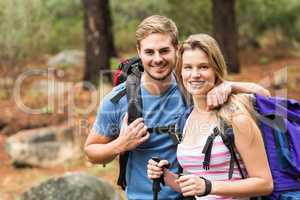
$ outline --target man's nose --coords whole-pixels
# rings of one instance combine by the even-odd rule
[[[160,54],[159,53],[158,51],[156,54],[155,52],[154,58],[154,62],[158,64],[159,63],[161,63],[163,59],[162,58]]]

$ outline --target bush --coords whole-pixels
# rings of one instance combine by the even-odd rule
[[[4,0],[0,0],[0,5],[1,9],[0,14],[0,46],[1,50],[0,55],[1,60],[6,59],[12,59],[16,60],[30,57],[32,58],[39,55],[47,53],[55,53],[63,49],[67,48],[82,47],[83,40],[82,39],[83,32],[82,17],[82,10],[80,0],[70,0],[66,1],[50,0],[30,0],[30,2],[22,0],[12,0],[8,1]]]

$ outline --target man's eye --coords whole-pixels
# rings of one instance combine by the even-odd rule
[[[153,51],[145,51],[145,54],[150,55],[154,54],[153,53]]]
[[[169,49],[161,49],[159,52],[163,54],[170,52],[169,51]]]

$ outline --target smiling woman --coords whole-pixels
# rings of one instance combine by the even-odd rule
[[[180,192],[185,196],[196,196],[196,200],[232,199],[246,200],[253,196],[258,196],[268,194],[272,191],[273,187],[272,178],[262,138],[260,131],[251,114],[253,109],[250,105],[250,100],[248,95],[243,94],[231,95],[226,103],[213,110],[207,111],[207,96],[209,92],[223,83],[226,72],[226,65],[222,54],[216,41],[208,35],[204,34],[191,35],[184,43],[183,41],[178,50],[178,57],[176,67],[176,75],[179,81],[188,94],[192,96],[194,105],[183,114],[186,118],[185,124],[181,131],[182,139],[177,149],[177,160],[183,169],[184,175],[179,176],[167,170],[162,170],[163,165],[168,164],[168,160],[163,160],[158,163],[153,160],[149,160],[148,165],[148,176],[153,179],[163,173],[165,182],[175,190]],[[234,149],[238,162],[234,163],[231,149],[226,146],[225,133],[224,126],[232,127],[234,138]],[[260,160],[259,164],[254,161]]]
[[[207,56],[203,51],[199,49],[194,49],[196,50],[187,50],[183,55],[183,61],[181,73],[183,81],[184,86],[190,94],[199,96],[200,95],[204,96],[214,85],[216,77],[213,69],[209,63],[208,57]]]

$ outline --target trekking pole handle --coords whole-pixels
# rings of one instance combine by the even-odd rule
[[[158,163],[162,160],[161,159],[160,157],[152,157],[151,159]],[[169,169],[170,165],[171,164],[165,164],[167,165],[163,165],[163,168]]]
[[[164,181],[163,175],[162,175],[158,178],[153,179],[153,181],[152,188],[153,192],[159,192],[161,190],[160,183],[164,184],[163,185],[165,184]],[[159,162],[161,161],[161,158],[159,157],[152,157],[151,159],[158,163]],[[169,168],[169,164],[164,166],[162,167],[164,168]]]

